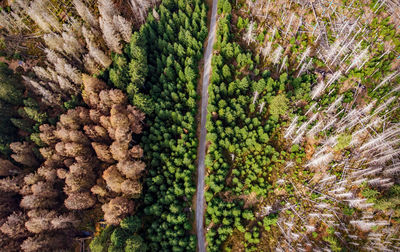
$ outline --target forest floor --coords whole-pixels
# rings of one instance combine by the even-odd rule
[[[19,66],[22,67],[25,72],[31,69],[32,67],[37,65],[38,61],[39,60],[29,60],[25,62],[21,60],[17,60],[13,59],[12,60],[8,60],[4,57],[0,57],[0,62],[3,62],[8,64],[10,69],[14,70],[12,71],[16,71],[16,70]]]
[[[206,50],[204,56],[204,64],[202,76],[201,95],[200,135],[198,153],[197,181],[196,202],[196,229],[198,245],[198,252],[205,252],[204,221],[205,202],[204,201],[204,187],[205,183],[204,179],[205,171],[206,138],[206,122],[207,116],[208,94],[208,88],[211,72],[211,61],[216,32],[216,26],[217,4],[218,0],[212,0],[212,7],[208,37]]]

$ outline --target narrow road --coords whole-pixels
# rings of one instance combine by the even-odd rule
[[[217,4],[218,0],[213,0],[210,27],[207,46],[204,57],[204,67],[202,87],[201,102],[201,111],[200,134],[198,154],[197,184],[196,201],[196,228],[198,244],[198,252],[205,252],[204,221],[204,211],[205,207],[204,192],[205,161],[206,141],[206,120],[207,116],[208,94],[208,87],[210,79],[211,71],[211,61],[216,32],[216,26]]]

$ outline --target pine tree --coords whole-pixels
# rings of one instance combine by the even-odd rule
[[[8,68],[8,66],[6,63],[0,62],[0,100],[1,100],[9,104],[16,105],[18,105],[22,103],[22,96],[21,85],[18,80],[14,76],[12,70]]]

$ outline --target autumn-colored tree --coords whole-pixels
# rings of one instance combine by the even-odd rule
[[[29,220],[25,222],[25,226],[29,232],[38,234],[48,230],[52,229],[51,220],[57,216],[56,212],[54,211],[40,210],[32,210],[28,212]]]
[[[73,243],[70,242],[72,238],[69,233],[63,232],[57,233],[53,232],[51,233],[43,233],[27,238],[21,245],[21,249],[25,252],[36,252],[41,251],[45,252],[65,250],[72,247]]]
[[[115,225],[119,224],[121,220],[128,216],[128,215],[133,213],[134,207],[134,203],[130,200],[126,198],[122,197],[118,197],[113,199],[108,203],[102,206],[102,210],[104,211],[104,219],[105,219],[107,223]]]
[[[70,213],[66,214],[60,215],[51,220],[51,224],[53,229],[67,229],[76,228],[79,224],[80,222],[73,213]]]
[[[94,195],[99,195],[102,203],[118,196],[127,196],[123,199],[139,197],[142,189],[140,178],[145,168],[145,163],[139,160],[143,155],[143,151],[139,145],[135,145],[132,141],[132,135],[141,133],[144,114],[134,107],[128,104],[128,99],[121,90],[109,90],[104,82],[87,75],[83,75],[83,99],[90,108],[77,107],[69,110],[60,116],[59,122],[54,126],[44,125],[40,126],[42,141],[48,145],[40,149],[41,154],[46,160],[37,175],[33,174],[28,176],[29,186],[24,188],[25,194],[21,203],[24,208],[33,209],[40,207],[49,207],[48,200],[53,197],[52,184],[59,179],[63,180],[65,184],[63,189],[67,196],[64,202],[66,208],[72,210],[88,209],[94,206],[96,202]],[[114,225],[117,218],[108,218],[113,220]]]
[[[14,177],[7,177],[3,179],[0,179],[0,191],[5,192],[13,192],[18,193],[22,185],[23,180],[23,176],[16,176]]]
[[[113,165],[103,172],[103,178],[106,182],[108,187],[111,188],[112,191],[119,193],[121,192],[121,185],[125,179],[124,178],[122,174],[120,173],[115,165]]]
[[[13,163],[8,160],[4,159],[0,159],[0,176],[8,176],[20,173],[21,169],[13,164]]]
[[[50,209],[56,206],[58,204],[57,203],[54,199],[50,198],[44,198],[37,195],[31,194],[23,197],[20,203],[20,206],[23,208],[27,209],[46,208],[50,208]]]
[[[140,182],[136,180],[128,180],[130,179],[126,180],[121,184],[121,190],[124,195],[134,198],[138,198],[140,195],[142,191],[142,186]]]
[[[18,238],[22,238],[27,236],[28,235],[28,231],[25,227],[25,221],[27,220],[27,216],[24,213],[20,212],[14,212],[14,213],[8,216],[6,220],[0,228],[0,231],[10,237],[15,239]]]
[[[98,158],[102,161],[108,163],[113,163],[115,162],[107,144],[104,144],[96,142],[92,142],[92,146],[95,151]]]
[[[87,209],[93,206],[96,202],[95,198],[94,197],[91,193],[87,192],[73,192],[75,193],[70,193],[68,197],[65,201],[65,206],[69,209],[74,210],[78,210]]]
[[[34,167],[39,165],[38,161],[37,160],[32,151],[32,145],[27,142],[21,142],[23,143],[18,142],[10,143],[10,147],[13,151],[15,153],[10,156],[17,162],[23,165],[30,167]]]
[[[120,162],[117,165],[118,170],[128,178],[131,179],[135,179],[139,178],[141,173],[144,171],[145,167],[145,163],[140,161],[125,160]]]

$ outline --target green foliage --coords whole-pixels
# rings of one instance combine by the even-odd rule
[[[257,91],[259,93],[263,92],[263,91],[266,87],[266,83],[264,79],[260,79],[259,81],[255,82],[253,82],[253,86],[252,87],[253,91]]]
[[[188,210],[191,204],[191,199],[195,191],[195,185],[192,179],[195,168],[195,161],[197,149],[196,127],[197,99],[196,85],[199,75],[197,70],[199,61],[202,57],[203,42],[208,32],[206,24],[207,11],[204,2],[197,0],[186,1],[178,0],[165,0],[156,10],[160,17],[158,21],[151,15],[141,29],[133,34],[130,44],[125,47],[123,55],[113,55],[113,64],[109,72],[109,77],[113,85],[127,92],[131,103],[146,113],[146,126],[141,141],[144,150],[148,175],[144,182],[145,192],[143,197],[144,201],[140,214],[147,217],[142,225],[138,218],[130,217],[122,221],[120,228],[130,233],[136,233],[143,232],[145,240],[134,236],[126,240],[125,251],[145,251],[147,243],[149,251],[192,251],[196,248],[195,237],[190,234],[192,219]],[[120,246],[116,239],[113,248]],[[225,4],[220,7],[226,10],[229,6]]]
[[[13,125],[17,128],[22,130],[26,132],[32,133],[33,132],[32,128],[33,124],[25,119],[15,118],[11,118],[10,120],[12,124]]]
[[[254,220],[254,216],[252,212],[248,210],[245,210],[242,215],[244,219],[249,220]]]
[[[396,184],[389,189],[391,190],[386,191],[382,197],[375,202],[374,208],[379,210],[388,211],[393,218],[398,220],[399,222],[400,218],[400,185]]]
[[[348,207],[349,206],[344,206],[343,209],[343,214],[350,216],[351,216],[353,215],[355,211],[354,208]]]
[[[255,68],[260,62],[260,57],[255,57],[249,52],[245,52],[238,43],[233,42],[229,22],[231,15],[224,15],[219,21],[217,31],[217,40],[215,47],[221,53],[213,56],[212,61],[212,75],[209,90],[209,98],[207,130],[207,140],[211,142],[205,163],[209,173],[206,179],[208,190],[205,194],[207,204],[206,225],[213,223],[213,230],[208,231],[206,235],[208,246],[207,251],[221,251],[221,246],[236,229],[245,236],[245,245],[249,250],[253,244],[258,244],[260,240],[260,234],[257,228],[249,227],[256,219],[253,210],[243,208],[243,201],[234,200],[230,199],[229,203],[220,197],[220,193],[240,197],[265,197],[271,186],[268,182],[273,163],[280,162],[278,158],[280,154],[270,144],[270,133],[276,129],[279,118],[267,117],[266,108],[259,112],[261,104],[270,104],[272,98],[276,96],[279,88],[284,92],[286,82],[292,81],[287,75],[281,75],[282,83],[271,78],[269,71],[265,71],[260,75],[260,69]],[[237,28],[242,29],[247,26],[248,22],[238,16]],[[282,93],[286,107],[286,114],[288,101]]]
[[[350,143],[352,139],[352,135],[350,134],[340,134],[337,139],[337,143],[334,147],[335,152],[336,151],[339,151],[344,149],[349,146]]]
[[[230,12],[231,14],[232,8],[232,7],[229,1],[230,0],[225,0],[223,4],[223,13],[229,14]]]
[[[41,113],[39,110],[39,109],[31,107],[24,107],[24,109],[26,113],[27,117],[34,121],[38,122],[39,124],[43,124],[47,119],[47,113]]]
[[[34,99],[30,97],[29,97],[25,99],[24,98],[23,103],[26,107],[39,108],[39,106],[38,102]]]
[[[150,96],[145,95],[141,92],[145,87],[145,80],[149,71],[148,66],[146,49],[147,41],[147,37],[143,31],[133,33],[129,46],[127,45],[122,55],[116,54],[113,55],[113,64],[109,72],[109,78],[114,86],[127,92],[129,98],[133,104],[147,114],[151,113],[153,110],[152,102]]]
[[[36,146],[40,147],[44,147],[45,145],[42,140],[41,141],[40,134],[38,133],[33,133],[30,135],[30,139],[34,144],[35,142]]]
[[[376,195],[377,197],[380,193],[379,191],[368,188],[365,188],[361,193],[364,197],[368,199],[369,202],[375,202],[376,200]]]
[[[3,63],[0,63],[0,110],[1,116],[0,123],[0,152],[5,155],[10,154],[9,144],[14,141],[20,141],[24,138],[26,133],[29,133],[27,138],[29,141],[29,134],[38,131],[38,126],[47,120],[47,114],[40,111],[39,104],[32,98],[28,98],[24,99],[22,81],[19,74],[9,69],[7,64]],[[34,127],[34,122],[38,123]],[[20,136],[19,133],[23,133]]]
[[[288,110],[288,100],[284,94],[279,94],[279,95],[272,97],[269,106],[269,110],[271,115],[274,116],[278,117],[278,116],[286,114]]]
[[[226,14],[230,14],[232,10],[232,7],[229,0],[221,0],[220,2],[219,0],[217,6],[218,10],[218,14],[222,14],[222,13]]]
[[[278,219],[278,215],[269,215],[263,218],[263,224],[264,228],[266,231],[270,231],[270,227],[272,226],[276,226],[276,225]]]
[[[113,246],[114,250],[121,248],[125,245],[125,242],[130,235],[127,231],[122,228],[116,228],[112,233],[110,237],[110,240]]]
[[[147,251],[147,245],[146,245],[141,237],[137,235],[134,235],[126,240],[126,245],[124,249],[125,252],[143,252]]]
[[[109,246],[111,242],[110,239],[111,235],[113,232],[115,228],[116,227],[111,226],[107,226],[104,230],[100,231],[102,232],[92,240],[89,246],[91,251],[96,252],[107,252]]]
[[[328,236],[323,238],[323,240],[329,243],[330,247],[331,250],[335,252],[342,251],[342,248],[341,248],[339,243],[336,237],[335,238],[333,234],[331,234]]]
[[[82,98],[79,96],[72,95],[70,100],[65,102],[64,103],[64,108],[67,110],[73,109],[78,106],[82,106]],[[24,104],[29,107],[35,107],[32,103],[28,103],[32,105],[28,105]],[[25,99],[24,102],[25,104]]]
[[[138,232],[141,227],[142,223],[141,219],[137,216],[130,216],[121,221],[120,226],[123,229],[128,230],[128,231],[133,233]]]
[[[17,105],[22,104],[23,95],[21,90],[22,86],[21,86],[19,78],[16,77],[11,69],[9,69],[7,64],[2,62],[0,62],[0,100],[12,105]]]
[[[142,251],[147,251],[147,246],[142,237],[137,233],[141,226],[141,219],[137,216],[131,216],[123,220],[118,227],[108,225],[101,233],[92,240],[89,247],[94,252],[104,252],[135,251],[141,252]]]
[[[237,25],[236,25],[239,30],[240,30],[246,27],[245,22],[240,15],[238,18]]]

